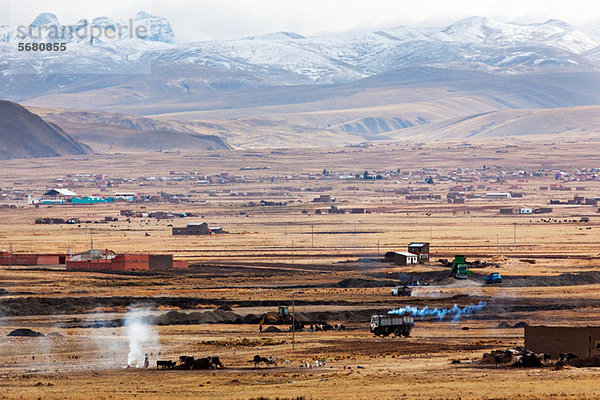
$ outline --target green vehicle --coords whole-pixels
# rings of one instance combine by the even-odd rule
[[[467,279],[471,273],[466,263],[465,256],[461,255],[456,255],[452,267],[451,275],[456,279]]]

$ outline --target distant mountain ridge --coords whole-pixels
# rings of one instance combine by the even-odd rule
[[[191,43],[177,43],[168,20],[141,11],[132,18],[134,25],[147,27],[146,39],[128,38],[124,40],[107,40],[99,38],[92,41],[76,38],[69,43],[68,51],[58,58],[51,54],[37,56],[30,72],[43,75],[53,74],[122,73],[125,63],[146,62],[151,64],[202,66],[241,71],[255,75],[274,84],[286,85],[305,84],[326,84],[348,82],[396,69],[420,66],[428,66],[500,73],[525,73],[562,70],[575,71],[591,71],[600,69],[597,58],[588,58],[586,53],[598,47],[600,43],[576,27],[559,20],[549,20],[543,23],[525,24],[506,23],[483,17],[471,17],[442,28],[417,28],[400,26],[394,28],[311,37],[305,37],[293,32],[279,32],[226,41],[211,41]],[[4,63],[21,61],[23,53],[11,51],[20,40],[14,26],[0,27],[0,50],[8,55]],[[92,20],[91,25],[103,27],[112,26],[116,28],[128,22],[117,22],[107,17],[99,17]],[[58,19],[53,14],[42,14],[35,19],[34,24],[59,25]],[[85,29],[88,21],[81,21],[73,27],[76,31]],[[48,39],[25,38],[24,41],[43,41]]]
[[[0,101],[0,160],[23,158],[55,157],[67,155],[83,155],[91,152],[90,148],[74,139],[59,127],[46,121],[17,104],[9,101]]]
[[[444,27],[417,28],[402,26],[391,28],[308,37],[292,32],[277,32],[234,40],[177,43],[167,20],[140,11],[133,19],[148,27],[147,39],[72,41],[60,56],[51,52],[28,55],[14,51],[17,45],[14,27],[0,27],[0,49],[6,57],[0,58],[0,97],[22,102],[99,152],[176,150],[180,149],[197,150],[269,147],[337,146],[373,141],[402,140],[410,136],[444,138],[472,135],[482,137],[521,135],[594,135],[600,97],[600,38],[557,19],[535,24],[506,23],[483,17],[466,18]],[[36,24],[60,25],[60,21],[50,13],[36,17]],[[100,16],[90,23],[108,28],[123,22]],[[553,120],[552,125],[539,122],[544,119]]]

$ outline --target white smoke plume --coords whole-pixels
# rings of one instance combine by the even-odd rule
[[[416,317],[438,317],[441,322],[446,316],[451,316],[453,322],[457,322],[461,317],[470,315],[474,313],[479,312],[488,304],[484,302],[480,302],[476,305],[469,305],[465,307],[460,307],[455,304],[449,308],[431,308],[427,307],[420,308],[413,306],[407,306],[388,311],[388,314],[405,315],[410,315]]]
[[[121,335],[117,335],[119,328],[111,323],[114,317],[101,311],[97,311],[87,317],[85,322],[91,326],[86,329],[86,333],[93,342],[93,346],[87,349],[93,353],[94,361],[90,364],[96,369],[107,369],[121,367],[122,365],[123,354],[128,353],[128,346],[126,338]]]
[[[129,349],[127,364],[128,367],[132,367],[139,368],[144,366],[145,356],[158,354],[160,350],[159,338],[158,333],[149,320],[150,318],[144,310],[129,310],[126,315],[124,324],[127,334]]]

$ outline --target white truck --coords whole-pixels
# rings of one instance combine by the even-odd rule
[[[376,336],[382,336],[386,337],[393,333],[397,337],[403,336],[408,337],[414,325],[414,318],[411,316],[385,315],[371,315],[370,331]]]
[[[402,286],[397,286],[390,291],[391,295],[394,296],[406,296],[410,297],[412,294],[412,289],[409,285],[406,285]]]

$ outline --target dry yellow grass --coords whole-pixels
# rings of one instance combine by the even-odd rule
[[[489,267],[477,270],[481,275],[494,271],[513,276],[555,276],[566,272],[597,271],[600,258],[600,230],[594,206],[556,205],[551,216],[562,223],[543,223],[540,216],[499,216],[499,207],[546,206],[551,196],[565,200],[579,194],[590,197],[600,194],[600,181],[564,183],[573,186],[587,186],[585,191],[551,192],[538,189],[556,182],[552,173],[520,180],[506,177],[505,182],[485,182],[476,192],[518,190],[526,197],[508,201],[470,200],[465,204],[446,204],[445,194],[457,181],[442,181],[430,186],[415,180],[348,181],[313,177],[326,170],[348,173],[389,170],[414,171],[425,167],[439,168],[441,172],[499,164],[506,171],[549,169],[573,170],[599,166],[598,143],[558,143],[552,146],[536,143],[512,142],[521,145],[504,154],[506,143],[466,148],[452,144],[398,146],[272,152],[225,152],[200,155],[176,154],[93,156],[80,159],[4,161],[0,181],[3,191],[15,189],[39,193],[69,173],[104,173],[112,177],[169,176],[169,171],[199,171],[203,176],[226,172],[251,178],[250,182],[192,185],[188,182],[169,184],[159,181],[143,188],[134,183],[103,191],[86,183],[75,189],[78,193],[107,195],[113,191],[188,193],[192,203],[161,203],[36,207],[6,199],[2,204],[17,203],[22,208],[0,210],[0,248],[12,248],[17,252],[78,252],[88,248],[92,228],[95,246],[122,252],[174,253],[177,257],[216,268],[201,267],[187,274],[137,276],[10,268],[0,268],[0,287],[10,292],[0,298],[0,309],[13,300],[35,305],[35,297],[74,303],[82,298],[100,299],[97,308],[76,307],[64,314],[5,316],[0,319],[0,397],[21,398],[294,398],[600,398],[599,369],[498,369],[467,363],[479,359],[486,350],[521,345],[523,329],[496,329],[499,321],[596,325],[599,285],[512,287],[485,286],[471,282],[418,288],[411,299],[391,298],[388,287],[343,288],[330,286],[346,278],[390,279],[399,273],[433,272],[442,270],[437,264],[407,268],[369,261],[390,250],[403,250],[409,241],[431,241],[433,258],[450,258],[456,254],[499,263],[500,269]],[[125,369],[126,343],[124,328],[82,328],[66,322],[122,319],[127,307],[104,302],[125,295],[140,299],[175,298],[205,299],[203,303],[179,311],[178,305],[160,305],[152,313],[213,309],[224,301],[233,304],[235,312],[260,314],[274,308],[263,301],[288,303],[293,294],[299,303],[296,311],[387,310],[411,301],[418,305],[464,304],[482,299],[495,307],[485,318],[455,322],[418,321],[410,339],[374,339],[365,322],[345,322],[351,329],[344,332],[298,333],[296,349],[292,349],[290,334],[259,334],[256,324],[175,325],[159,327],[161,358],[174,359],[181,354],[221,356],[227,368],[222,371],[166,371]],[[71,225],[34,225],[38,217],[75,217],[96,222],[125,208],[140,211],[193,211],[203,217],[162,221],[134,218],[128,221]],[[171,236],[171,226],[201,220],[223,226],[230,234],[201,237]],[[331,193],[340,208],[365,207],[371,214],[315,215],[313,211],[330,207],[311,201],[321,193]],[[443,195],[440,201],[410,201],[392,191],[409,186]],[[253,369],[249,360],[256,354],[277,356],[292,361],[289,367]],[[29,327],[44,333],[58,332],[62,335],[43,338],[6,338],[6,334],[17,327]],[[322,357],[328,360],[326,369],[299,368],[300,363]],[[287,201],[287,206],[249,207],[243,205],[262,200]],[[537,305],[530,310],[510,311],[513,304]],[[562,222],[590,215],[590,223]],[[272,195],[283,187],[294,188],[285,195]],[[105,350],[97,343],[115,343],[114,350]],[[548,158],[546,151],[560,152],[561,158]],[[570,306],[564,309],[547,307],[558,302]],[[266,170],[239,170],[247,166],[271,168]],[[449,364],[454,359],[462,359],[461,365]]]

